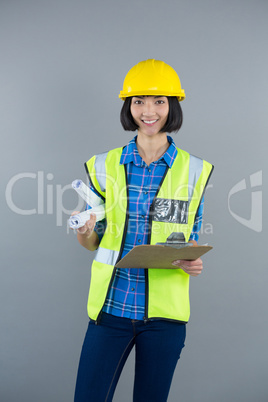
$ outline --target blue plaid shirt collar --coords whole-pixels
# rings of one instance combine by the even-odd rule
[[[128,144],[128,145],[124,147],[121,155],[120,164],[126,164],[132,162],[137,166],[145,166],[145,163],[139,154],[136,144],[137,134]],[[171,168],[176,157],[178,152],[175,144],[173,140],[170,136],[167,136],[168,142],[169,140],[170,145],[166,152],[165,153],[159,160],[164,160],[169,167],[170,168]],[[152,163],[156,163],[158,162],[154,162]]]

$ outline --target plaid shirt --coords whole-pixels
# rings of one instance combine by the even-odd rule
[[[127,169],[127,176],[129,187],[129,217],[127,233],[125,240],[122,258],[136,245],[147,244],[149,224],[149,209],[164,173],[167,165],[171,168],[177,154],[177,150],[172,138],[168,136],[168,140],[170,145],[164,155],[157,161],[153,162],[148,167],[139,155],[136,144],[136,136],[132,139],[122,152],[120,164],[125,164]],[[103,311],[116,316],[140,320],[144,319],[145,311],[145,278],[144,269],[117,269],[112,285],[106,299]],[[198,241],[198,233],[201,229],[203,209],[203,199],[202,199],[190,239]],[[97,223],[95,229],[101,239],[105,229],[105,220]]]

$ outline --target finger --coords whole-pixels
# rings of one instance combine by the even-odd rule
[[[86,234],[84,233],[88,232],[88,234],[92,234],[91,233],[94,229],[96,222],[96,216],[95,214],[91,214],[90,217],[90,219],[86,221],[85,225],[78,229],[76,230],[81,234]]]
[[[188,267],[202,265],[202,261],[201,258],[199,258],[195,260],[180,260],[180,263],[186,266],[190,266]]]
[[[177,260],[172,263],[172,264],[183,270],[183,271],[192,276],[196,276],[200,274],[202,272],[203,268],[202,262],[201,265],[199,261],[197,265],[190,264],[189,266],[189,262],[193,263],[193,260],[192,262],[187,260],[188,261],[183,261],[182,259],[179,263],[179,260]]]
[[[195,276],[200,275],[202,273],[202,269],[198,268],[199,269],[184,269],[184,271],[190,275]]]
[[[191,267],[196,265],[200,265],[202,262],[203,261],[198,262],[198,260],[192,260],[194,261],[188,260],[176,260],[171,263],[174,265],[183,266],[187,267]]]

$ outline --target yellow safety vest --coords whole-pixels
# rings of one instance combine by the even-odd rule
[[[105,201],[107,226],[92,265],[90,286],[87,306],[89,318],[98,322],[105,301],[116,272],[115,264],[121,259],[128,222],[128,192],[126,166],[120,163],[122,148],[118,148],[108,152],[96,155],[89,160],[85,165],[91,184],[97,192]],[[188,241],[203,194],[213,169],[211,164],[178,148],[178,153],[171,168],[167,167],[159,188],[151,205],[149,222],[150,230],[148,244],[154,244],[165,241],[172,232],[183,232],[186,240]],[[189,293],[189,276],[181,269],[151,269],[145,269],[146,284],[145,320],[157,318],[187,322],[190,316]],[[163,216],[163,208],[169,212]]]

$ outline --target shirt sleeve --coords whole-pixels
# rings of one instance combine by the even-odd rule
[[[197,243],[199,238],[199,233],[201,229],[203,217],[204,201],[204,196],[202,199],[199,207],[197,213],[193,227],[192,232],[190,236],[189,240],[195,240]]]
[[[103,220],[96,222],[94,229],[94,230],[97,234],[99,238],[99,241],[101,241],[107,226],[106,218],[103,219]],[[89,185],[90,189],[97,195],[98,195],[93,186]],[[91,206],[88,204],[87,203],[85,210],[87,210],[91,209]]]

